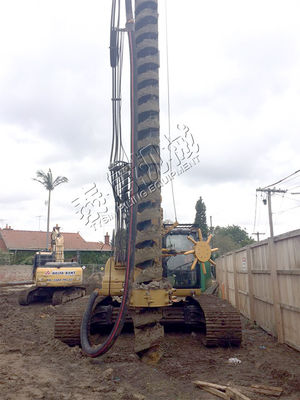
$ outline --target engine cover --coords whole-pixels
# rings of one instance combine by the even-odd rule
[[[81,267],[48,267],[38,267],[36,271],[36,285],[40,287],[59,287],[74,286],[81,285],[83,281],[83,271]]]

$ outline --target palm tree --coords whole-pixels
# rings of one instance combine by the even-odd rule
[[[63,183],[67,183],[68,182],[68,178],[60,176],[59,176],[53,180],[53,177],[51,169],[49,167],[49,171],[46,173],[41,170],[36,171],[36,175],[37,177],[32,179],[42,184],[48,191],[48,205],[47,226],[47,232],[46,247],[48,250],[49,240],[49,231],[50,213],[50,209],[51,193],[54,189],[57,186]]]

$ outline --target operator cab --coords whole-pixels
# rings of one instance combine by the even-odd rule
[[[55,261],[55,256],[54,252],[44,251],[40,251],[35,254],[33,262],[33,279],[35,279],[36,275],[36,271],[38,267],[41,267],[45,265],[46,263]]]
[[[168,279],[174,288],[188,289],[199,288],[201,287],[201,275],[198,263],[194,270],[191,270],[191,266],[193,262],[194,258],[193,254],[183,255],[184,254],[163,258],[163,269],[164,277],[168,278]],[[190,236],[197,240],[197,229],[190,224],[180,224],[163,237],[163,247],[170,250],[183,251],[191,250],[193,247],[193,243],[187,238]],[[164,224],[164,228],[166,229],[172,225]]]

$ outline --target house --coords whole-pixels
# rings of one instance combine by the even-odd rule
[[[45,250],[46,246],[46,237],[47,233],[43,231],[38,231],[16,230],[7,225],[2,230],[0,227],[0,251],[4,253],[10,253],[11,263],[21,264],[19,263],[32,263],[32,258],[36,251]],[[108,233],[104,236],[104,242],[88,242],[83,239],[79,233],[74,233],[62,232],[64,239],[65,260],[67,261],[76,258],[86,264],[103,264],[110,255],[111,251],[110,239]]]

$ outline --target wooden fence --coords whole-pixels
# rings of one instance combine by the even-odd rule
[[[286,343],[300,351],[300,229],[253,244],[225,255],[216,260],[217,279],[221,287],[223,296],[245,316],[254,321],[265,330],[278,338],[279,343]]]

